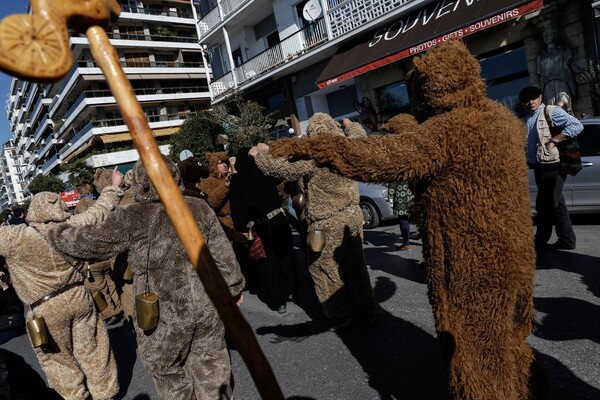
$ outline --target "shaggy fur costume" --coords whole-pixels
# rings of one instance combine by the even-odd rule
[[[326,241],[325,246],[321,253],[315,255],[309,267],[309,271],[315,284],[315,289],[326,316],[332,318],[344,318],[351,315],[357,318],[372,318],[375,307],[375,302],[364,258],[362,246],[363,234],[363,218],[359,203],[358,184],[353,181],[330,172],[327,168],[320,168],[312,161],[300,161],[293,164],[279,158],[270,157],[264,150],[256,155],[256,164],[267,175],[291,181],[302,178],[305,186],[305,214],[308,225],[308,233],[319,229],[325,233]],[[338,124],[328,115],[318,112],[309,121],[307,129],[309,135],[329,140],[336,136],[343,140],[348,141]],[[302,142],[307,139],[294,139],[294,143]]]
[[[451,391],[456,399],[526,399],[530,397],[530,381],[533,353],[526,340],[532,329],[535,262],[524,145],[524,127],[521,121],[502,105],[487,98],[479,64],[459,39],[450,42],[414,59],[414,66],[409,81],[412,97],[413,114],[421,124],[399,135],[388,135],[350,141],[333,137],[322,137],[301,141],[278,141],[271,144],[270,153],[276,156],[290,155],[302,158],[313,158],[319,165],[328,165],[343,176],[374,182],[405,180],[412,182],[423,235],[423,252],[427,265],[429,294],[441,349],[449,370]]]
[[[234,241],[235,232],[231,215],[229,200],[229,190],[227,180],[227,175],[224,175],[219,172],[217,166],[218,161],[223,161],[229,165],[229,159],[226,152],[215,152],[213,153],[206,153],[207,162],[210,175],[206,178],[201,180],[199,186],[200,190],[207,196],[207,200],[210,206],[215,212],[225,231],[230,240]]]
[[[224,327],[200,280],[195,272],[155,190],[148,178],[142,164],[138,162],[134,168],[131,187],[135,202],[125,207],[117,207],[102,224],[74,229],[63,223],[50,232],[49,241],[59,250],[68,256],[92,259],[106,259],[127,251],[127,260],[134,273],[134,285],[139,293],[143,292],[147,276],[150,290],[159,296],[159,324],[154,330],[144,331],[136,327],[139,354],[146,368],[152,373],[159,397],[163,399],[220,399],[231,398],[230,374],[231,368],[224,337]],[[232,296],[240,295],[244,282],[230,244],[213,212],[205,201],[197,198],[184,197],[194,216],[219,269],[230,288]],[[176,165],[166,158],[170,171],[183,190]]]
[[[92,298],[82,284],[44,302],[33,310],[36,316],[45,318],[51,342],[46,346],[34,349],[39,361],[46,374],[50,386],[66,399],[80,400],[87,399],[90,394],[95,399],[110,399],[118,393],[117,369],[103,322],[99,319]],[[0,227],[0,254],[4,255],[10,267],[11,276],[14,287],[23,302],[30,304],[48,294],[71,283],[84,282],[83,263],[71,264],[52,249],[44,237],[48,223],[65,221],[74,226],[100,223],[117,204],[124,192],[120,189],[110,185],[102,193],[97,202],[84,213],[72,217],[58,194],[45,192],[34,195],[27,217],[30,226],[24,224],[10,227]],[[29,310],[26,319],[31,321],[33,313]]]

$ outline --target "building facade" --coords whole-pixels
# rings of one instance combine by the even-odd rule
[[[488,84],[488,96],[512,108],[516,107],[519,89],[530,84],[545,86],[548,94],[556,90],[568,96],[575,115],[579,117],[597,114],[589,84],[578,80],[579,74],[586,69],[589,60],[597,58],[596,32],[592,2],[584,0],[531,0],[527,1],[483,0],[191,0],[198,17],[199,33],[205,56],[211,63],[214,78],[211,83],[213,102],[223,101],[233,90],[241,90],[246,97],[254,99],[289,122],[294,129],[304,130],[308,119],[314,112],[326,112],[336,118],[349,117],[358,121],[361,112],[372,105],[380,124],[399,112],[409,111],[409,99],[405,81],[412,57],[455,36],[462,37],[469,49],[481,61],[482,73]]]
[[[12,79],[6,107],[16,153],[24,158],[20,178],[26,184],[38,174],[59,173],[61,165],[83,157],[91,167],[111,167],[135,162],[138,158],[129,133],[115,100],[100,69],[92,57],[85,35],[72,34],[70,40],[74,63],[70,72],[61,81],[45,85]],[[162,152],[168,153],[166,142],[171,135],[176,133],[183,122],[198,111],[210,106],[210,93],[207,80],[208,68],[203,64],[193,12],[188,0],[145,1],[121,0],[122,12],[118,21],[107,29],[111,44],[116,48],[123,68],[148,119],[149,125],[158,140]]]
[[[26,197],[26,186],[22,178],[23,161],[21,156],[17,154],[13,141],[9,140],[2,147],[0,155],[0,167],[1,171],[0,190],[0,209],[5,209],[14,204],[22,203]]]

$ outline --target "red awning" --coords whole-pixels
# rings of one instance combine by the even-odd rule
[[[543,7],[543,0],[524,1],[506,0],[459,0],[452,2],[443,0],[419,10],[415,10],[389,25],[376,30],[369,40],[355,46],[349,50],[333,56],[317,80],[317,86],[321,89],[399,60],[422,52],[445,42],[451,37],[464,37],[507,21],[512,20]]]

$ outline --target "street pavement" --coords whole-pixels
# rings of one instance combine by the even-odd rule
[[[441,400],[449,398],[437,349],[431,308],[428,302],[420,241],[412,241],[412,250],[400,252],[395,250],[399,233],[398,225],[393,222],[372,230],[365,231],[365,254],[376,297],[381,307],[377,325],[372,327],[353,326],[336,332],[331,331],[322,315],[300,255],[297,270],[301,288],[283,316],[271,311],[252,294],[244,292],[244,302],[241,307],[272,367],[286,398],[326,400],[332,399],[376,399]],[[578,241],[577,250],[549,252],[538,257],[535,293],[535,327],[530,341],[550,383],[553,400],[600,399],[600,216],[584,216],[573,218]],[[117,398],[141,400],[157,399],[152,380],[136,355],[135,341],[126,326],[118,325],[108,330],[119,367],[121,392]],[[260,398],[247,369],[239,354],[233,348],[231,352],[236,400],[251,400]],[[0,347],[22,356],[29,365],[43,377],[27,338],[24,334]]]

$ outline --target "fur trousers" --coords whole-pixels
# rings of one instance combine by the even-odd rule
[[[85,285],[92,294],[95,291],[100,291],[104,297],[107,304],[107,306],[100,314],[101,319],[105,320],[122,312],[121,301],[113,275],[112,266],[113,261],[104,261],[99,263],[89,264],[89,266],[93,279],[93,283],[86,279]]]
[[[364,221],[359,207],[355,207],[338,213],[333,217],[325,220],[309,223],[308,232],[319,229],[325,233],[325,245],[321,253],[317,254],[311,252],[310,259],[309,271],[314,283],[317,296],[323,308],[324,314],[329,318],[344,318],[350,316],[369,316],[373,314],[376,305],[364,257],[362,244],[363,238],[362,226]]]
[[[116,364],[111,349],[107,332],[95,309],[92,298],[84,287],[80,286],[69,290],[35,308],[35,316],[44,318],[49,334],[49,342],[46,346],[35,348],[35,352],[48,380],[49,386],[55,389],[65,400],[86,400],[91,395],[94,400],[109,399],[115,396],[119,389]],[[27,320],[32,319],[32,311],[28,312]]]
[[[167,323],[159,318],[159,325],[154,332],[148,335],[136,327],[136,334],[139,346],[138,351],[145,367],[153,376],[158,396],[162,400],[195,400],[214,399],[225,400],[233,398],[230,382],[231,378],[231,367],[229,354],[226,347],[224,328],[215,310],[208,316],[195,315],[190,316],[190,320],[171,320]],[[167,309],[166,304],[161,304],[161,312]],[[165,319],[170,319],[167,315]]]

